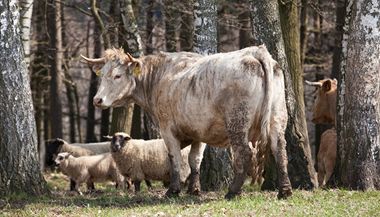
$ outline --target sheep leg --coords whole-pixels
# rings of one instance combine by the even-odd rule
[[[75,187],[76,183],[73,179],[70,179],[70,191],[75,191]]]
[[[136,181],[133,181],[135,188],[135,192],[137,192],[135,193],[140,192],[141,188],[140,189],[141,183],[141,181],[140,181],[134,180]]]
[[[145,180],[145,182],[148,188],[151,189],[152,187],[151,181],[149,180]]]
[[[94,183],[90,181],[89,181],[85,184],[87,184],[87,188],[89,192],[95,191]]]
[[[81,182],[80,183],[77,179],[76,182],[74,189],[79,195],[83,195],[83,193],[79,190]]]
[[[206,144],[198,142],[196,143],[192,143],[191,149],[188,158],[189,164],[191,169],[191,173],[190,175],[188,189],[187,193],[189,194],[198,195],[200,194],[200,181],[199,177],[200,173],[200,167],[203,156],[203,152],[205,148]]]
[[[167,147],[169,153],[168,153],[170,164],[170,183],[169,188],[166,193],[165,195],[168,197],[178,196],[180,192],[180,171],[182,158],[181,153],[180,143],[173,135],[170,130],[163,130],[162,133],[163,138]]]

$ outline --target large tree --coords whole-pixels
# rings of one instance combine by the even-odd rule
[[[1,30],[0,35],[0,106],[0,191],[0,196],[23,192],[33,195],[38,195],[48,192],[46,183],[40,171],[37,152],[37,136],[30,85],[30,80],[24,59],[19,25],[19,12],[16,1],[7,1],[0,1]]]
[[[194,7],[194,28],[195,32],[194,37],[194,51],[205,55],[212,54],[217,52],[217,13],[216,0],[197,0]],[[226,187],[232,179],[233,172],[232,169],[231,153],[226,149],[218,148],[207,146],[204,152],[204,157],[201,166],[201,190],[219,190],[223,187]]]
[[[338,175],[342,186],[354,189],[366,190],[369,189],[380,189],[380,105],[380,64],[379,60],[380,52],[380,3],[376,0],[360,0],[356,1],[350,0],[347,5],[346,12],[346,18],[342,46],[343,51],[341,69],[338,82],[338,109],[337,113],[338,147],[338,159],[337,163]]]
[[[254,38],[257,44],[265,44],[272,55],[279,63],[284,72],[285,80],[285,87],[286,101],[288,113],[288,122],[286,132],[289,177],[293,187],[298,188],[312,189],[317,186],[316,176],[311,157],[307,134],[303,100],[302,74],[301,73],[298,22],[297,10],[295,1],[288,1],[284,2],[275,0],[259,0],[255,1],[251,1],[251,12]],[[274,167],[273,158],[268,162],[265,180],[263,188],[272,189],[276,183],[274,174],[269,172]]]

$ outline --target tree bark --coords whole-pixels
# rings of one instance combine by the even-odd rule
[[[98,141],[95,134],[95,108],[93,104],[93,99],[96,94],[97,90],[98,83],[98,79],[95,72],[93,71],[91,67],[90,66],[91,74],[90,81],[90,85],[88,91],[87,111],[86,130],[86,137],[85,142],[87,143],[94,142]],[[99,27],[95,24],[94,31],[94,58],[100,58],[101,56],[102,48],[100,31]]]
[[[336,3],[336,22],[334,38],[334,46],[335,44],[334,50],[332,68],[331,77],[333,78],[337,78],[341,67],[340,66],[341,59],[342,45],[343,31],[344,21],[346,13],[346,6],[347,0],[337,0]]]
[[[201,166],[200,173],[201,189],[204,191],[212,191],[219,190],[229,185],[232,179],[233,172],[232,165],[231,154],[225,149],[207,146],[204,152],[204,157]],[[195,32],[194,37],[194,52],[207,55],[212,54],[217,52],[217,11],[216,0],[207,1],[205,0],[196,0],[194,7],[194,28]]]
[[[177,43],[176,30],[178,29],[179,23],[178,9],[175,4],[173,0],[166,0],[164,1],[165,19],[165,31],[166,47],[166,51],[171,52],[176,52],[177,50]]]
[[[294,16],[294,9],[287,12],[293,12],[293,14],[288,14],[283,11],[287,8],[282,8],[282,15],[280,23],[279,10],[280,10],[278,0],[261,0],[259,1],[251,1],[251,12],[254,38],[257,44],[265,44],[275,60],[277,60],[284,72],[285,82],[285,91],[288,116],[288,122],[286,132],[289,177],[291,181],[292,187],[297,188],[311,189],[317,186],[317,182],[314,168],[312,162],[306,129],[303,100],[302,75],[300,72],[300,67],[298,22],[298,17]],[[270,183],[276,183],[274,175],[266,172],[263,187],[267,190],[276,188]],[[272,156],[267,163],[265,171],[276,171],[271,167],[275,167]],[[285,51],[295,56],[287,58]],[[285,35],[283,39],[283,31],[294,35]],[[292,44],[290,43],[292,39],[298,43]],[[283,44],[286,39],[287,49]],[[293,7],[297,6],[292,1]],[[283,4],[281,7],[288,6]],[[286,13],[289,17],[285,18]],[[292,26],[289,25],[292,21]]]
[[[380,189],[380,109],[379,105],[380,99],[380,66],[379,62],[380,50],[380,24],[378,21],[380,18],[380,8],[378,1],[370,0],[351,1],[351,0],[347,3],[345,29],[342,46],[343,50],[342,67],[341,75],[338,82],[338,151],[339,159],[337,163],[338,171],[338,178],[340,176],[341,186],[353,189],[365,190],[370,189]]]
[[[48,193],[48,189],[46,184],[40,171],[38,159],[36,129],[30,85],[30,79],[28,74],[27,67],[24,61],[24,56],[18,23],[19,21],[19,12],[17,6],[17,1],[1,1],[0,6],[1,27],[0,36],[0,106],[0,191],[0,196],[3,196],[20,193],[26,193],[30,195],[38,195]]]
[[[308,0],[301,0],[301,4],[300,21],[300,57],[302,69],[303,69],[303,67],[305,56],[307,44],[307,32],[308,10]]]
[[[194,0],[184,0],[186,1],[181,1],[181,5],[182,9],[181,12],[181,16],[180,37],[180,47],[181,51],[192,51],[193,49],[194,28],[193,22],[194,22],[193,10],[194,4]]]
[[[250,21],[250,14],[248,2],[244,0],[239,0],[240,6],[238,18],[240,26],[239,33],[239,45],[240,49],[242,49],[253,45],[252,40],[252,31]]]
[[[48,31],[50,39],[50,74],[51,78],[50,83],[50,110],[51,132],[51,138],[63,138],[62,115],[62,90],[63,84],[62,79],[63,75],[62,62],[63,58],[62,47],[61,8],[61,3],[58,1],[50,0],[48,6],[48,16],[51,19],[47,19],[48,25]]]
[[[19,4],[20,4],[21,12],[21,27],[22,37],[23,47],[25,55],[25,60],[27,67],[28,68],[30,64],[30,55],[31,55],[30,51],[31,45],[30,46],[31,37],[31,33],[30,35],[31,29],[31,24],[33,8],[33,0],[21,0]]]
[[[122,25],[123,34],[124,38],[122,46],[126,52],[129,52],[132,56],[137,57],[141,56],[143,51],[142,47],[141,38],[138,32],[137,25],[132,6],[132,0],[120,0],[120,11],[121,15]],[[126,108],[114,108],[112,115],[111,134],[118,132],[125,132],[131,134],[133,114],[135,110],[141,110],[137,105],[131,104]]]

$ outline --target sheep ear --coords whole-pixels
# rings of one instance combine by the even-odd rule
[[[108,135],[107,136],[103,136],[103,138],[109,141],[111,141],[113,137]]]
[[[127,141],[131,139],[131,138],[127,133],[124,138],[124,141]]]

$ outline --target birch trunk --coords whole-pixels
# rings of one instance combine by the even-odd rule
[[[22,0],[18,3],[20,4],[21,12],[21,23],[20,21],[21,26],[21,30],[23,47],[25,55],[26,56],[24,56],[27,67],[28,68],[30,64],[30,54],[31,56],[30,50],[31,44],[30,46],[31,36],[31,24],[33,8],[33,0]]]
[[[341,74],[338,83],[338,149],[339,159],[337,163],[338,173],[342,186],[347,188],[364,190],[371,189],[380,189],[380,108],[379,104],[380,100],[380,65],[379,61],[380,51],[380,23],[378,22],[380,18],[380,6],[378,1],[372,0],[364,0],[354,1],[350,0],[347,5],[346,12],[345,32],[343,38],[342,46],[343,50]]]
[[[200,175],[201,189],[207,191],[213,191],[222,189],[224,187],[228,186],[232,179],[233,173],[231,155],[228,149],[216,148],[207,146],[204,152],[204,157],[201,164]],[[194,52],[200,53],[205,55],[212,54],[217,52],[217,13],[216,0],[207,1],[205,0],[199,0],[195,2],[194,9],[194,28],[195,32],[194,37]]]
[[[19,193],[26,193],[30,195],[38,195],[47,193],[48,189],[40,170],[38,158],[37,143],[37,136],[32,97],[30,86],[30,80],[25,62],[20,34],[20,30],[18,25],[20,16],[16,1],[0,1],[0,8],[1,25],[0,30],[0,106],[0,189],[0,196],[13,195]]]

